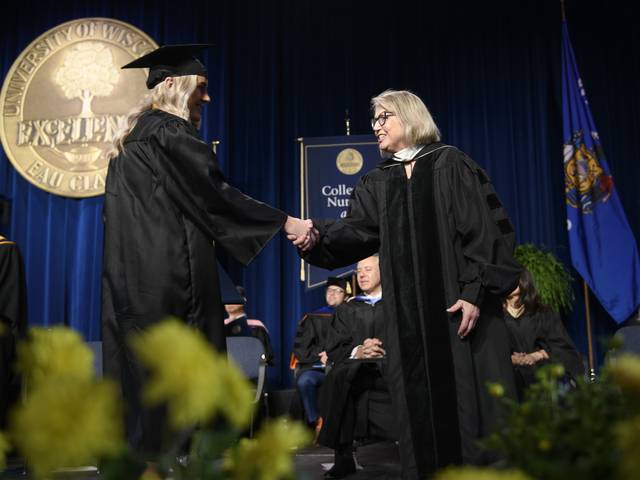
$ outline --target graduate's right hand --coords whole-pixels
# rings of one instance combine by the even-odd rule
[[[319,232],[313,225],[313,223],[310,219],[304,220],[292,217],[287,217],[284,227],[288,239],[291,240],[294,246],[300,248],[303,252],[313,248],[317,242],[319,236]]]

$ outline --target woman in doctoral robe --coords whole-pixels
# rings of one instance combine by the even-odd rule
[[[403,426],[399,437],[403,478],[425,478],[448,463],[482,463],[476,441],[489,433],[499,414],[499,405],[486,391],[486,382],[501,382],[508,394],[515,397],[514,375],[511,367],[508,336],[502,317],[501,298],[517,286],[520,268],[513,257],[514,231],[486,173],[466,155],[455,147],[441,143],[439,131],[424,103],[411,92],[389,90],[372,99],[372,126],[384,159],[377,168],[362,177],[353,192],[346,218],[338,220],[313,220],[321,236],[317,245],[303,257],[311,263],[329,269],[350,264],[379,251],[383,286],[385,294],[386,346],[390,385],[398,424]]]

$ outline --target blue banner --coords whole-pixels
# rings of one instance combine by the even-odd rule
[[[567,220],[572,261],[575,268],[585,280],[602,305],[617,323],[624,322],[640,304],[640,263],[636,243],[626,218],[609,169],[589,107],[584,86],[580,77],[571,45],[566,22],[562,23],[562,84],[565,187],[567,210]]]
[[[340,218],[345,216],[353,189],[361,176],[374,168],[381,160],[377,142],[373,135],[360,135],[356,136],[326,137],[307,138],[301,139],[302,213],[303,218]],[[324,285],[328,276],[349,276],[355,271],[354,265],[330,271],[304,263],[301,277],[308,289]]]

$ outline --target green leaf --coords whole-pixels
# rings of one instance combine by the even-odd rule
[[[563,264],[550,252],[541,249],[532,244],[523,244],[517,246],[515,250],[515,257],[531,274],[542,303],[557,312],[564,311],[570,311],[573,305],[574,295],[571,286],[573,279]]]

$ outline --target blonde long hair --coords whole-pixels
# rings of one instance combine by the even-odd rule
[[[124,141],[136,125],[141,115],[147,111],[153,109],[159,109],[175,115],[189,121],[189,115],[188,100],[196,88],[198,80],[198,75],[186,75],[188,76],[173,77],[173,84],[171,87],[164,81],[155,86],[150,92],[145,95],[138,105],[131,110],[127,116],[127,125],[116,137],[111,148],[107,154],[109,160],[120,154],[124,149]]]

